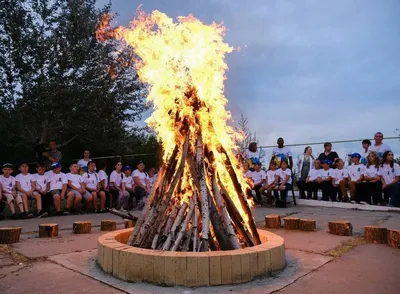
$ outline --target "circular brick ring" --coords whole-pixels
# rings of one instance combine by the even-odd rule
[[[126,245],[133,228],[106,233],[98,238],[97,264],[106,272],[126,281],[137,282],[147,282],[163,286],[173,286],[177,285],[191,287],[242,283],[250,281],[256,277],[270,275],[272,271],[283,269],[285,265],[285,246],[283,238],[265,230],[258,230],[262,243],[256,246],[243,249],[224,251],[200,252],[177,252],[143,249]]]

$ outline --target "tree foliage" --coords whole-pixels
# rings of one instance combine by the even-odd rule
[[[96,40],[95,31],[101,14],[110,12],[110,5],[97,9],[95,0],[1,0],[0,15],[0,131],[3,154],[16,159],[27,154],[32,154],[30,146],[53,139],[62,144],[67,144],[72,156],[80,155],[83,148],[89,148],[99,155],[123,153],[131,150],[137,137],[131,123],[141,119],[141,114],[146,110],[145,97],[145,87],[138,79],[132,59],[133,49],[128,47],[122,47],[117,43],[101,43]]]
[[[256,133],[251,131],[248,125],[248,118],[241,114],[241,117],[237,124],[236,130],[241,136],[240,140],[237,141],[237,144],[239,147],[241,155],[244,156],[244,152],[248,149],[250,143],[255,142],[256,142],[259,147],[259,141],[257,137]],[[260,159],[262,162],[265,156],[265,152],[263,149],[259,149],[260,151]]]

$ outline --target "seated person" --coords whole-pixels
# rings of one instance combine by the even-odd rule
[[[382,163],[379,170],[379,174],[381,175],[382,187],[384,195],[384,202],[381,203],[381,205],[386,205],[389,201],[390,197],[390,201],[389,206],[396,207],[400,207],[400,166],[394,162],[394,156],[392,151],[385,151],[382,156]]]
[[[148,174],[150,185],[150,195],[152,191],[154,186],[157,179],[158,174],[156,173],[156,169],[153,167],[149,169]]]
[[[83,177],[79,173],[80,169],[77,163],[72,163],[69,168],[71,173],[66,174],[68,181],[67,196],[67,202],[66,209],[71,212],[70,210],[73,206],[73,212],[78,212],[80,209],[80,205],[83,197],[85,201],[85,205],[92,202],[92,195],[87,191],[86,191],[84,182]]]
[[[307,198],[310,199],[318,200],[318,190],[320,187],[319,183],[321,179],[320,177],[321,167],[321,161],[317,158],[314,162],[314,168],[311,169],[306,179]]]
[[[35,199],[36,201],[38,211],[38,215],[43,213],[42,210],[42,206],[41,197],[39,193],[35,193],[35,183],[32,176],[29,172],[29,166],[27,162],[21,162],[19,167],[20,173],[15,177],[17,194],[21,196],[24,208],[26,212],[26,217],[31,218],[35,216],[29,212],[28,199]]]
[[[42,163],[38,163],[36,167],[36,169],[37,173],[33,174],[33,180],[35,183],[35,189],[34,193],[38,193],[40,195],[42,203],[42,209],[43,213],[38,215],[39,219],[41,217],[47,217],[50,213],[50,208],[52,204],[52,197],[48,192],[48,176],[45,175],[46,169],[45,165]]]
[[[120,206],[122,211],[123,210],[128,210],[128,211],[136,207],[136,200],[134,190],[134,183],[133,179],[131,175],[133,169],[129,166],[124,166],[122,170],[124,174],[124,177],[122,181],[122,196],[120,200],[121,202]]]
[[[2,200],[6,200],[10,210],[12,214],[11,219],[16,219],[19,217],[16,213],[14,203],[16,203],[20,211],[20,218],[26,218],[27,214],[24,209],[21,196],[17,194],[15,184],[15,178],[11,174],[13,173],[13,169],[12,164],[8,163],[4,163],[2,167],[2,171],[3,173],[0,177],[0,185],[2,190],[1,197],[2,195]]]
[[[276,206],[279,207],[286,208],[286,203],[287,191],[291,189],[292,189],[292,174],[287,161],[285,158],[281,163],[280,169],[277,170],[277,174],[279,177],[278,188],[274,190],[274,195],[276,199]]]
[[[348,180],[348,171],[344,166],[344,161],[341,159],[337,159],[336,162],[337,169],[334,170],[333,175],[333,185],[335,189],[338,196],[339,201],[348,202],[349,198],[347,194]]]
[[[371,204],[371,197],[374,204],[380,204],[382,201],[382,188],[381,177],[379,173],[380,165],[380,161],[378,153],[374,151],[372,151],[368,154],[366,168],[363,177],[362,186],[361,184],[362,190],[362,201],[367,202],[365,203]]]
[[[100,180],[98,175],[96,172],[96,163],[93,161],[91,161],[87,164],[88,172],[83,174],[82,177],[85,184],[85,188],[92,196],[92,202],[95,214],[96,213],[104,213],[106,212],[105,207],[106,196],[105,192],[100,190]],[[98,205],[97,200],[99,196],[100,198],[100,209],[98,209]]]
[[[275,161],[271,161],[270,164],[269,169],[266,174],[266,177],[264,185],[259,191],[260,191],[260,193],[267,196],[267,204],[272,204],[272,192],[276,187],[277,189],[277,184],[279,180],[279,177],[277,173],[277,165]]]
[[[252,190],[255,191],[256,195],[255,200],[256,204],[261,204],[261,197],[260,190],[263,186],[266,176],[266,175],[265,171],[261,169],[261,165],[262,165],[260,161],[254,161],[253,164],[254,170],[251,174],[251,177],[253,181]]]
[[[144,207],[145,201],[147,201],[147,196],[149,195],[150,191],[150,183],[148,177],[148,175],[144,172],[145,166],[143,161],[139,160],[137,165],[137,169],[133,172],[133,178],[135,186],[134,190],[135,192],[136,200],[138,205],[138,209],[140,209]]]
[[[111,206],[117,208],[117,209],[121,208],[118,206],[120,202],[119,198],[122,192],[122,181],[123,177],[122,168],[122,162],[118,161],[115,165],[115,170],[110,174],[109,185],[109,192],[112,198],[111,200],[112,204]]]
[[[352,164],[347,168],[349,173],[348,180],[348,184],[350,192],[351,202],[352,203],[359,203],[362,199],[362,188],[361,183],[363,180],[363,176],[365,172],[365,166],[361,164],[360,163],[361,155],[358,153],[349,154],[350,158],[351,156]]]
[[[57,213],[57,215],[69,215],[68,210],[61,211],[61,200],[64,200],[66,195],[68,180],[65,174],[60,171],[62,167],[60,163],[56,162],[51,164],[51,172],[48,177],[48,186],[47,190],[48,190],[53,199],[53,203]]]
[[[336,202],[336,193],[335,191],[332,183],[333,173],[334,170],[330,167],[332,164],[331,160],[327,159],[326,159],[322,161],[322,168],[320,171],[320,177],[319,184],[322,191],[322,200],[325,201],[329,201],[330,198],[332,202]]]

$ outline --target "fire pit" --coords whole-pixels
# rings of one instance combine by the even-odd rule
[[[257,230],[251,211],[252,202],[247,183],[235,154],[238,135],[228,124],[230,113],[224,108],[227,101],[223,93],[226,66],[225,55],[234,49],[223,41],[225,28],[219,24],[205,25],[193,16],[179,17],[177,24],[165,14],[155,11],[150,15],[138,10],[138,17],[131,22],[131,28],[113,28],[109,26],[110,17],[106,16],[98,27],[97,37],[105,42],[119,40],[134,48],[139,77],[149,85],[148,101],[153,103],[154,111],[147,121],[156,133],[163,147],[163,163],[152,191],[141,216],[137,221],[133,230],[107,235],[99,241],[99,263],[105,270],[123,278],[135,281],[143,280],[159,284],[178,285],[202,285],[244,282],[284,266],[284,241],[279,237]],[[218,280],[213,280],[217,271],[222,277]]]

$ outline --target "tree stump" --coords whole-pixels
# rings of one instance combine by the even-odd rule
[[[0,230],[0,244],[9,244],[18,243],[20,238],[21,228],[22,227],[1,227]]]
[[[400,247],[400,230],[388,229],[387,232],[387,245],[393,248],[399,249]]]
[[[348,221],[332,221],[328,223],[329,229],[329,233],[332,234],[342,236],[352,236],[352,228],[353,230],[352,224]]]
[[[40,224],[39,227],[39,238],[56,237],[58,236],[59,227],[58,224]]]
[[[364,229],[364,236],[367,243],[374,243],[383,244],[387,243],[387,228],[380,227],[376,226],[365,226]]]
[[[130,228],[134,227],[134,225],[133,221],[128,219],[124,219],[124,222],[125,228]]]
[[[273,229],[277,229],[281,228],[281,220],[279,215],[277,214],[272,214],[274,215],[269,215],[265,216],[265,227],[268,228]]]
[[[87,234],[91,233],[91,226],[92,226],[90,221],[77,221],[73,223],[73,233],[76,234]]]
[[[116,221],[114,220],[102,220],[101,223],[101,231],[111,231],[116,230]]]
[[[316,221],[312,219],[300,219],[299,222],[299,229],[303,231],[316,231]]]
[[[299,223],[300,219],[299,218],[295,218],[287,217],[282,219],[285,221],[284,222],[284,229],[291,230],[298,230],[299,228]]]

